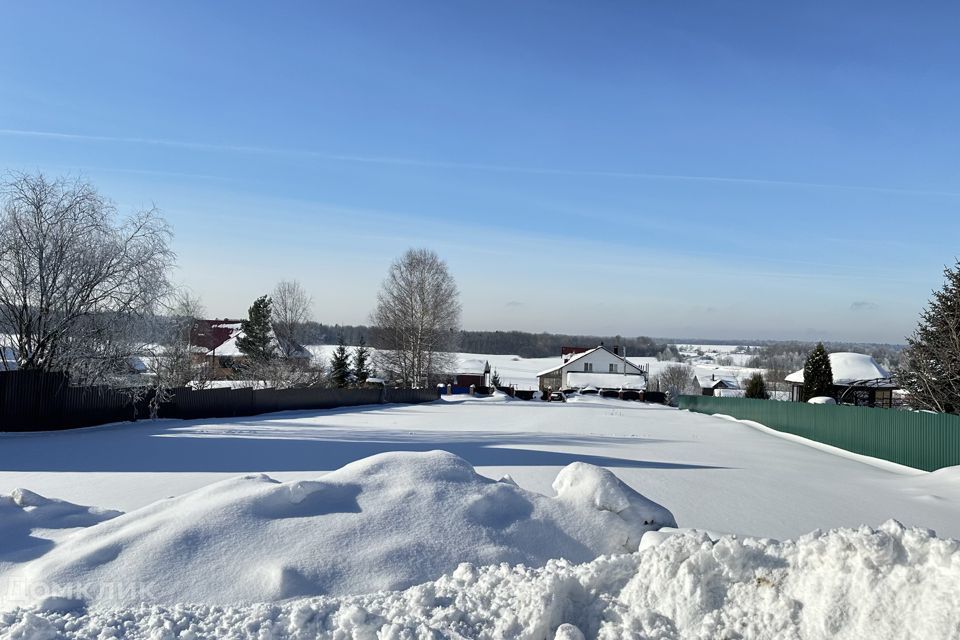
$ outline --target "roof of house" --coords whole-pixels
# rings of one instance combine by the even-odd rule
[[[468,360],[459,361],[457,373],[459,375],[483,375],[491,370],[488,361],[480,359],[468,359]]]
[[[708,375],[697,375],[696,378],[698,383],[702,389],[713,389],[718,388],[737,389],[741,388],[739,382],[735,377],[714,374]]]
[[[244,356],[237,345],[237,339],[243,335],[241,320],[223,319],[225,320],[197,320],[191,330],[191,344],[201,347],[202,351],[210,355],[225,357],[239,357]],[[275,346],[283,353],[289,352],[289,356],[293,358],[311,358],[312,354],[304,347],[295,343],[290,344],[290,349],[285,348],[283,341],[271,333]]]
[[[601,389],[628,389],[641,390],[646,388],[646,381],[644,376],[635,374],[610,373],[568,372],[567,377],[567,384],[571,387],[583,388],[589,386]]]
[[[559,370],[597,351],[602,349],[618,360],[625,360],[622,356],[618,356],[605,346],[602,345],[574,355],[557,366],[547,369],[536,374],[537,378]],[[637,373],[641,373],[642,369],[628,360],[626,360],[628,366],[633,368]]]
[[[846,352],[829,353],[829,358],[833,374],[833,382],[837,385],[852,385],[863,382],[863,386],[895,387],[891,373],[878,364],[872,356],[865,354]],[[788,382],[802,384],[804,380],[803,369],[789,375],[784,379]]]
[[[233,338],[240,332],[241,320],[221,319],[208,320],[197,319],[191,328],[190,337],[190,343],[208,350],[216,349],[220,352],[219,347]]]

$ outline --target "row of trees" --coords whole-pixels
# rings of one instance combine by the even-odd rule
[[[89,183],[29,174],[12,174],[0,186],[0,355],[0,366],[20,369],[67,372],[75,383],[147,388],[142,382],[149,378],[161,402],[164,389],[206,382],[210,377],[211,362],[199,356],[190,334],[205,311],[198,300],[174,285],[169,277],[176,257],[171,247],[172,231],[154,207],[124,216]],[[371,317],[379,367],[394,380],[409,387],[434,383],[451,370],[461,322],[457,287],[444,262],[432,250],[412,249],[392,264]],[[274,386],[307,386],[325,383],[325,371],[302,350],[312,322],[310,299],[298,282],[286,281],[252,304],[237,346],[246,357],[246,375]],[[342,338],[329,372],[334,385],[343,386],[364,382],[373,373],[372,351],[363,343],[347,358]],[[134,377],[139,362],[152,375]]]

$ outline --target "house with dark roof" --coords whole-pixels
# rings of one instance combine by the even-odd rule
[[[226,319],[216,319],[212,320],[196,320],[191,328],[190,343],[195,352],[195,357],[208,362],[215,376],[229,377],[245,363],[246,357],[238,347],[237,340],[243,336],[242,320]],[[304,346],[296,344],[286,344],[274,335],[272,337],[279,356],[309,361],[312,355]]]
[[[701,394],[705,396],[709,396],[722,395],[716,392],[722,390],[741,390],[740,382],[734,376],[726,376],[712,373],[708,375],[696,375],[695,380],[701,390]]]

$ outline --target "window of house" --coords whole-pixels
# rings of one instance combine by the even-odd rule
[[[584,363],[584,372],[593,372],[593,364],[591,363]]]
[[[617,373],[618,371],[618,365],[614,363],[610,363],[612,364],[609,364],[609,372],[612,373]]]

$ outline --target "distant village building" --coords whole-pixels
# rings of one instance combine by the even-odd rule
[[[723,391],[732,390],[740,390],[741,388],[738,380],[732,376],[726,376],[713,374],[707,375],[696,375],[695,379],[701,390],[701,395],[709,396],[736,395],[734,394],[724,394]]]
[[[472,359],[459,362],[458,371],[455,375],[453,382],[455,386],[468,387],[472,385],[478,387],[487,387],[491,386],[491,368],[488,361],[479,359]]]
[[[591,388],[596,390],[607,389],[642,390],[646,388],[647,370],[630,362],[625,357],[620,348],[615,346],[612,350],[602,345],[591,349],[572,347],[564,347],[561,352],[561,363],[556,367],[537,373],[540,391]]]
[[[243,334],[241,320],[227,319],[215,319],[213,320],[196,320],[191,328],[190,343],[196,359],[208,362],[214,377],[230,377],[246,363],[247,359],[237,345],[237,341]],[[282,343],[275,335],[273,338],[278,355],[309,361],[313,356],[303,345]]]
[[[874,358],[866,354],[846,352],[829,353],[833,377],[832,396],[838,403],[890,408],[893,403],[893,391],[899,388],[891,373],[878,364]],[[803,388],[804,378],[802,369],[789,375],[785,379],[791,386],[791,400],[796,401],[803,401]]]

